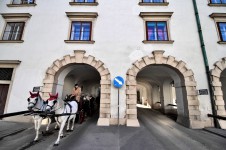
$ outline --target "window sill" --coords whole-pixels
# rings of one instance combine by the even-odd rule
[[[218,41],[218,44],[226,44],[226,41]]]
[[[151,41],[143,40],[145,41],[141,41],[145,44],[173,44],[175,42],[173,40],[165,41]]]
[[[8,7],[29,7],[36,6],[38,4],[7,4]]]
[[[139,2],[139,5],[142,6],[168,6],[169,4],[169,2],[159,3],[149,3]]]
[[[93,3],[83,3],[73,2],[69,2],[70,5],[74,5],[81,6],[79,5],[86,6],[96,6],[100,3],[97,2]]]
[[[226,7],[226,4],[215,4],[209,3],[208,6],[217,7]]]
[[[23,40],[0,40],[0,43],[23,43],[25,41]]]
[[[94,41],[82,41],[68,40],[64,40],[65,43],[71,43],[84,44],[94,44],[96,42]]]

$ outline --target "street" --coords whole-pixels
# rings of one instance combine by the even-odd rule
[[[24,149],[32,150],[53,150],[51,149],[58,150],[92,150],[139,150],[185,150],[221,150],[225,149],[226,145],[226,139],[217,135],[201,130],[188,129],[178,124],[173,120],[163,115],[159,112],[149,109],[144,109],[138,108],[138,118],[140,122],[141,126],[140,128],[129,127],[123,126],[119,126],[102,127],[96,126],[97,117],[90,118],[86,120],[83,124],[76,124],[75,129],[73,132],[66,133],[66,137],[62,138],[59,146],[55,147],[53,145],[57,137],[57,131],[53,130],[53,126],[55,123],[51,125],[51,131],[49,135],[44,136],[40,135],[40,141],[37,143],[31,143],[35,135],[32,127],[28,128],[22,132],[20,132],[14,135],[8,136],[0,140],[0,150],[26,150]]]

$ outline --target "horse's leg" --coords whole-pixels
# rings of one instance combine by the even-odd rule
[[[37,121],[35,117],[36,116],[33,117],[34,121],[34,126],[36,133],[36,135],[34,140],[35,142],[38,138],[37,129]]]
[[[57,120],[55,127],[55,130],[58,130],[60,126],[60,124]]]
[[[36,136],[34,140],[35,141],[37,141],[39,136],[39,130],[41,126],[42,118],[41,117],[37,120],[36,121]]]
[[[70,118],[69,118],[67,123],[67,127],[66,131],[69,131],[70,123]]]
[[[74,123],[75,121],[76,115],[74,115],[73,118],[71,129],[73,132],[74,127]]]
[[[50,130],[49,129],[49,127],[51,123],[51,119],[50,118],[46,118],[48,119],[48,124],[46,128],[46,131]]]
[[[58,137],[54,145],[56,146],[59,145],[60,137],[62,137],[63,133],[63,130],[67,119],[65,118],[62,123],[61,122],[60,129],[58,135]]]

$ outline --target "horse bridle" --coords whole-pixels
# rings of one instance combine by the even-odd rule
[[[47,102],[47,106],[45,107],[49,106],[50,108],[50,112],[51,110],[52,112],[53,108],[57,102],[57,99],[53,101],[53,105],[51,107]],[[55,111],[56,110],[54,110],[54,111]]]
[[[26,99],[28,100],[28,105],[33,104],[33,108],[32,106],[33,109],[37,103],[38,99],[38,98],[39,97],[35,98],[35,104],[34,102],[30,102],[30,98]]]

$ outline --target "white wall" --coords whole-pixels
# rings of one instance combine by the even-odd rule
[[[138,0],[121,1],[123,0],[107,0],[99,1],[99,6],[70,6],[69,1],[38,0],[36,7],[7,7],[11,0],[0,1],[0,13],[29,13],[33,15],[26,24],[23,37],[24,43],[0,43],[0,60],[18,60],[22,61],[16,72],[15,78],[9,100],[9,106],[6,112],[11,112],[25,109],[27,104],[26,100],[29,95],[28,91],[34,87],[41,85],[44,78],[45,72],[54,60],[61,58],[65,55],[72,54],[74,50],[86,50],[86,53],[94,56],[105,63],[111,74],[112,79],[116,76],[121,75],[125,80],[127,70],[131,67],[133,62],[143,56],[148,55],[154,50],[165,50],[164,55],[172,55],[178,60],[182,60],[187,63],[187,67],[193,70],[198,89],[207,89],[207,83],[204,65],[201,52],[198,34],[195,19],[193,8],[192,1],[173,0],[169,0],[169,6],[138,6]],[[144,22],[139,16],[139,12],[174,12],[170,21],[170,29],[171,37],[175,42],[172,44],[142,44],[145,36],[144,29]],[[68,44],[63,41],[67,40],[70,28],[70,23],[65,12],[98,12],[98,16],[93,28],[93,38],[96,44]],[[209,61],[210,65],[218,60],[225,55],[225,47],[216,43],[216,32],[213,21],[207,17],[212,11],[225,12],[224,8],[217,7],[213,8],[208,7],[205,1],[198,1],[199,7],[200,11],[200,15],[206,15],[203,17],[201,16],[202,25],[208,25],[203,28],[205,41],[208,53]],[[117,90],[112,85],[111,94],[111,116],[117,118]],[[120,91],[120,118],[124,118],[126,111],[126,104],[125,85]],[[203,116],[210,111],[210,107],[209,96],[199,96],[200,103]],[[5,24],[4,19],[0,16],[0,33],[3,32]]]

